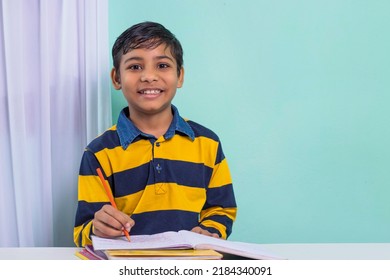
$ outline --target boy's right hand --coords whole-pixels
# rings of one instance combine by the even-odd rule
[[[134,220],[124,213],[114,208],[113,206],[106,204],[100,210],[95,213],[94,218],[92,222],[92,232],[97,236],[106,238],[111,237],[115,237],[124,235],[123,231],[124,229],[129,232],[134,225],[135,224]]]

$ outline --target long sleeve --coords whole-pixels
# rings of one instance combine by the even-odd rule
[[[96,167],[101,167],[94,154],[86,149],[83,155],[81,162],[78,178],[78,204],[75,221],[74,232],[74,241],[77,246],[82,247],[91,243],[90,235],[92,231],[92,222],[95,212],[99,210],[105,204],[110,203],[107,196],[96,172]]]
[[[221,144],[219,143],[214,167],[207,191],[207,197],[206,202],[200,214],[200,226],[212,232],[217,233],[223,238],[226,239],[230,234],[232,230],[232,225],[236,217],[237,209],[231,176],[227,161],[222,150]]]

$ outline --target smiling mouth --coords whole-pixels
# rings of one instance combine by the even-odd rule
[[[144,90],[140,90],[139,92],[140,94],[149,95],[157,95],[163,92],[163,90],[157,89],[146,89]]]

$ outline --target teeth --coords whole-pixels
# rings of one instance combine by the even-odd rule
[[[156,89],[152,89],[150,90],[144,90],[140,92],[143,94],[152,94],[150,95],[154,94],[158,94],[161,93],[161,90]]]

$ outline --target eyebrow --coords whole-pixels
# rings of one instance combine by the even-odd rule
[[[128,63],[127,62],[135,60],[136,61],[141,61],[145,60],[143,58],[138,56],[134,56],[134,57],[127,58],[124,62],[124,63]],[[153,58],[154,60],[167,59],[173,62],[175,61],[170,57],[165,55],[160,55],[162,56],[157,56]]]

